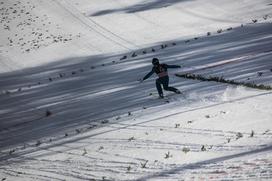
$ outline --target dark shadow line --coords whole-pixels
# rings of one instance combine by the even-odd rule
[[[188,1],[193,1],[191,0],[162,0],[164,1],[158,0],[150,0],[148,1],[143,1],[137,4],[132,5],[127,7],[116,9],[108,9],[99,11],[89,15],[90,16],[101,16],[115,13],[119,12],[123,12],[129,14],[142,12],[152,10],[164,8],[175,5],[175,4],[182,3]]]

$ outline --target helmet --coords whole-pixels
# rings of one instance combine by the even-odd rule
[[[159,59],[157,58],[153,58],[152,61],[153,66],[154,65],[158,65],[159,63]]]

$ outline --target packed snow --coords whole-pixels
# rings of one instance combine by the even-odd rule
[[[272,176],[272,90],[272,20],[271,1],[267,0],[256,1],[252,0],[239,1],[229,0],[169,0],[165,1],[153,0],[148,1],[138,0],[32,0],[8,1],[0,0],[0,126],[0,180],[142,180],[271,180]],[[180,69],[169,69],[170,83],[183,92],[179,95],[164,90],[165,98],[159,100],[155,84],[156,75],[142,83],[138,81],[152,69],[151,59],[155,57],[159,58],[162,63],[181,65]],[[226,83],[186,79],[174,75],[187,73],[219,78],[244,83],[236,86]],[[267,89],[255,88],[260,84]],[[252,88],[244,86],[248,84],[257,86]]]

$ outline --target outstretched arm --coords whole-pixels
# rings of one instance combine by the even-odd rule
[[[154,71],[153,67],[152,69],[149,73],[144,76],[143,80],[145,80],[149,78],[154,72]]]
[[[167,65],[166,64],[167,68],[181,68],[181,66],[179,65]]]

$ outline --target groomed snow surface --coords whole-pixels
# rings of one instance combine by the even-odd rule
[[[256,89],[214,82],[207,82],[176,77],[175,74],[193,73],[205,76],[222,77],[227,80],[231,80],[259,85],[272,86],[272,22],[271,2],[263,0],[258,1],[250,0],[243,1],[225,0],[170,0],[164,1],[122,0],[38,0],[6,1],[0,0],[0,22],[1,26],[0,47],[0,180],[16,180],[20,181],[41,180],[205,180],[272,180],[272,91]],[[137,81],[150,71],[152,57],[158,57],[162,63],[182,65],[181,69],[169,69],[170,83],[182,91],[181,96],[165,91],[166,99],[159,99],[155,86],[155,76],[141,83]]]

